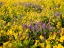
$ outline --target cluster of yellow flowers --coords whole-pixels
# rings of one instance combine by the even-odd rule
[[[0,48],[64,48],[64,27],[63,29],[64,25],[64,0],[0,0]]]

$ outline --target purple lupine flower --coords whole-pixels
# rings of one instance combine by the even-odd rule
[[[38,29],[39,29],[37,24],[34,26],[36,31],[38,31]]]
[[[40,23],[40,21],[39,21],[35,24],[39,25]]]
[[[54,16],[61,16],[63,14],[60,12],[55,12]]]
[[[47,29],[51,28],[50,27],[50,23],[48,22],[46,26]]]
[[[32,31],[34,32],[35,31],[35,27],[32,27]]]
[[[37,23],[36,21],[36,25],[39,25],[38,21]]]
[[[42,22],[40,21],[37,22],[38,25],[42,25]]]
[[[28,25],[24,24],[22,25],[25,30],[27,27],[27,26]]]
[[[42,26],[43,30],[44,29],[46,28],[46,24],[44,23]]]
[[[46,29],[48,29],[49,28],[46,24]]]
[[[40,32],[42,33],[42,28],[40,28]]]
[[[32,22],[29,27],[30,30],[32,30],[33,24],[32,26]]]

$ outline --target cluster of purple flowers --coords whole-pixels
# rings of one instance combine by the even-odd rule
[[[23,24],[23,28],[26,29],[27,27],[30,31],[35,32],[43,32],[43,30],[52,30],[54,27],[49,24],[51,23],[43,23],[40,21],[33,24],[32,22],[29,26],[25,24]]]
[[[60,12],[55,12],[54,16],[61,16],[63,14]]]
[[[40,11],[41,12],[43,10],[41,6],[30,2],[28,3],[23,3],[23,6],[30,8],[31,8],[35,11]]]
[[[39,8],[37,7],[43,8],[41,6],[30,2],[28,3],[23,3],[24,6],[26,6],[34,8]]]
[[[50,25],[49,21],[48,23],[44,23],[40,21],[39,21],[35,23],[30,23],[30,25],[29,26],[25,24],[23,24],[23,28],[26,29],[28,28],[30,31],[28,31],[32,33],[31,34],[33,33],[33,37],[35,33],[36,36],[40,36],[37,34],[41,34],[46,38],[48,38],[48,36],[50,32],[51,31],[55,28],[54,27]],[[27,33],[29,34],[31,33]],[[32,35],[30,35],[30,36],[31,36]]]

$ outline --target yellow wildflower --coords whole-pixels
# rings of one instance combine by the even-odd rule
[[[57,25],[55,26],[59,29],[60,28],[59,25]]]
[[[11,48],[12,48],[12,43],[10,43],[7,45]]]
[[[46,48],[51,48],[50,45],[47,45]]]
[[[54,21],[56,20],[52,19],[53,22],[56,22]]]
[[[25,38],[21,37],[20,40],[23,40]]]
[[[26,29],[25,33],[26,31],[26,34],[29,30],[30,29]]]
[[[57,25],[60,26],[61,26],[61,22],[58,22]]]
[[[53,47],[53,48],[57,48],[57,45],[56,45],[54,46]]]
[[[9,31],[8,29],[7,35],[12,35],[13,33],[12,29],[10,29]]]
[[[40,46],[43,48],[44,48],[44,43],[40,43]]]
[[[26,36],[26,40],[27,39],[30,37]]]
[[[62,14],[62,18],[64,18],[64,14]]]
[[[6,47],[7,44],[9,44],[9,41],[8,41],[4,43],[3,42],[3,47]]]
[[[41,34],[40,37],[41,40],[44,39],[44,38]]]
[[[64,33],[64,28],[62,28],[62,32]]]
[[[56,34],[57,34],[55,31],[52,39],[55,39],[56,38]]]
[[[60,45],[59,43],[57,48],[64,48],[61,44]]]
[[[60,42],[63,42],[64,40],[64,36],[61,36],[60,38]]]
[[[36,40],[35,43],[35,45],[37,45],[39,41],[40,40]]]
[[[22,30],[22,26],[20,24],[18,28],[20,29],[18,30]]]
[[[11,22],[8,22],[8,26],[12,25],[11,24]]]

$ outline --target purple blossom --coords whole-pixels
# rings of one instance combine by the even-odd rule
[[[32,22],[29,27],[30,30],[32,30],[33,24],[32,26]]]
[[[36,31],[38,31],[38,29],[39,29],[37,24],[34,26]]]
[[[35,28],[33,26],[32,29],[33,33],[35,30]]]
[[[61,16],[63,14],[60,12],[55,12],[54,16]]]
[[[42,24],[41,21],[39,21],[35,24],[40,25]]]
[[[22,25],[24,29],[28,28],[29,27],[25,24]]]
[[[43,30],[44,29],[46,28],[46,24],[44,23],[42,26]]]
[[[50,26],[50,22],[48,22],[46,26],[47,29],[49,29],[51,25]]]
[[[42,33],[42,28],[40,28],[40,32]]]

